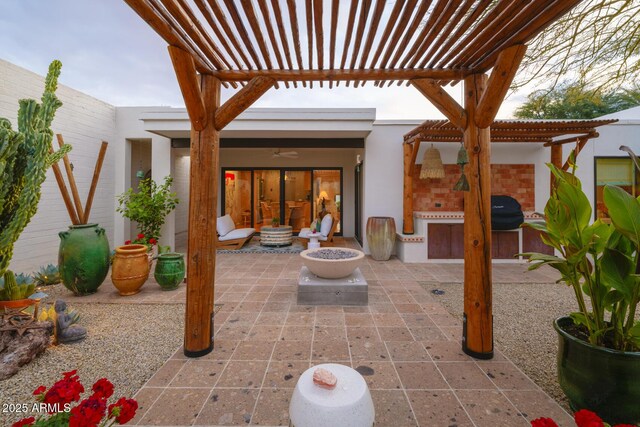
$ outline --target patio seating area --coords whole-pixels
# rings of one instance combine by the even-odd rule
[[[133,423],[140,425],[288,425],[288,406],[297,378],[310,366],[328,362],[345,364],[361,372],[369,385],[376,409],[376,424],[402,426],[465,426],[528,425],[529,421],[541,416],[552,416],[562,425],[572,425],[570,416],[497,349],[492,361],[476,361],[460,351],[461,323],[428,293],[418,282],[462,283],[463,266],[452,264],[405,264],[394,258],[383,263],[368,258],[361,269],[369,284],[369,303],[367,307],[299,306],[295,303],[297,278],[302,264],[299,256],[294,254],[219,254],[217,258],[215,302],[216,306],[214,351],[201,358],[187,359],[180,347],[136,395],[140,408]],[[67,299],[72,304],[95,302],[125,304],[178,304],[184,304],[186,285],[173,292],[164,292],[150,282],[136,295],[122,299],[107,281],[95,295]],[[522,275],[525,265],[495,265],[495,281],[516,281],[547,282],[555,280],[553,272],[544,269]],[[359,248],[355,240],[338,238],[336,245]]]

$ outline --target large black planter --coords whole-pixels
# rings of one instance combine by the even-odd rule
[[[605,421],[612,424],[617,423],[635,424],[640,422],[640,352],[622,352],[592,345],[565,332],[564,328],[574,323],[569,317],[561,317],[554,322],[554,326],[559,336],[559,349],[557,361],[558,378],[561,387],[568,398],[573,410],[587,409],[596,413]]]

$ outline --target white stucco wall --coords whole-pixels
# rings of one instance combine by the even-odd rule
[[[58,110],[52,126],[54,133],[62,133],[66,143],[72,144],[73,149],[69,157],[74,166],[74,174],[83,206],[86,200],[100,146],[103,140],[110,143],[102,169],[91,212],[90,222],[98,223],[106,229],[106,234],[113,246],[114,224],[114,164],[116,156],[115,143],[115,124],[116,118],[115,107],[63,85],[59,85],[57,95],[64,105]],[[42,195],[38,210],[14,247],[14,254],[10,268],[17,272],[30,272],[42,265],[50,263],[56,264],[59,242],[58,232],[65,230],[71,223],[51,168],[47,173],[47,178],[42,187]],[[17,124],[18,100],[24,98],[40,99],[44,88],[44,77],[0,59],[0,117],[7,117],[15,128]],[[48,70],[38,70],[45,75]],[[66,71],[63,65],[62,79]]]

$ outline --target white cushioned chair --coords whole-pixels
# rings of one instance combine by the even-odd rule
[[[217,218],[217,231],[218,233],[216,247],[218,249],[224,249],[235,250],[239,249],[252,238],[256,231],[254,228],[242,228],[236,229],[235,224],[231,217],[228,214],[224,216]]]
[[[322,246],[331,246],[333,243],[333,238],[339,222],[339,216],[333,219],[331,214],[326,214],[323,218],[321,222],[321,228],[320,233],[317,237],[320,242]],[[302,228],[298,235],[299,239],[309,240],[309,234],[313,234],[311,228]]]

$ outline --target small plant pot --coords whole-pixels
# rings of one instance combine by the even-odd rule
[[[154,278],[162,289],[163,290],[168,291],[177,289],[180,284],[183,280],[185,276],[185,269],[184,254],[180,253],[162,253],[157,258],[154,274]]]
[[[31,306],[35,306],[33,316],[37,318],[37,313],[38,307],[40,300],[38,299],[32,299],[28,298],[24,299],[4,301],[0,300],[0,313],[4,313],[6,309],[18,309],[23,312]]]
[[[148,278],[150,270],[150,265],[146,245],[132,244],[121,246],[116,248],[116,252],[113,260],[111,276],[113,284],[121,295],[126,296],[137,294],[142,286]]]

